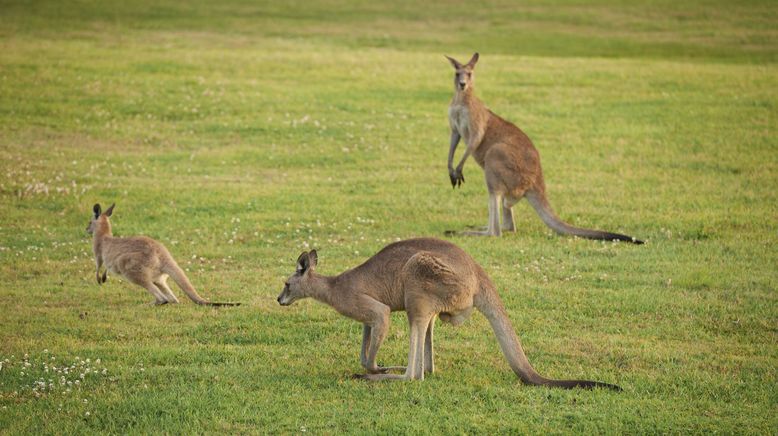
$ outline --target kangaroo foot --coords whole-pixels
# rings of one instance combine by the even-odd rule
[[[373,381],[392,380],[404,380],[406,379],[405,375],[395,374],[354,374],[351,378],[356,379]]]
[[[372,368],[366,368],[367,374],[384,374],[390,371],[405,371],[407,367],[401,366],[393,366],[385,367],[381,366],[377,366]]]
[[[463,231],[459,233],[460,235],[469,236],[498,236],[500,235],[495,235],[486,230],[482,231]]]

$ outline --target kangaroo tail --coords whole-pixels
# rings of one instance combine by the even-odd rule
[[[543,377],[531,365],[524,352],[519,339],[509,319],[501,301],[492,284],[488,282],[475,297],[474,304],[479,311],[487,318],[493,329],[499,344],[510,366],[514,372],[525,384],[564,388],[569,389],[577,387],[588,389],[602,387],[618,391],[622,390],[619,386],[602,382],[583,380],[556,380]]]
[[[214,306],[239,306],[241,303],[223,302],[211,302],[201,297],[197,292],[181,268],[177,264],[173,263],[162,270],[163,272],[169,275],[192,301],[199,305]]]
[[[585,238],[599,240],[616,240],[630,242],[636,244],[643,244],[644,242],[633,237],[622,234],[590,229],[579,228],[568,224],[560,219],[555,213],[548,202],[544,192],[532,191],[526,193],[526,198],[536,211],[543,222],[549,227],[558,233],[568,235],[573,235]]]

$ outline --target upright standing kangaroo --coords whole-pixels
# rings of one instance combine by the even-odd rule
[[[452,132],[448,157],[448,168],[452,187],[460,186],[464,181],[462,170],[465,162],[471,154],[484,171],[489,195],[489,219],[486,231],[465,232],[466,234],[500,236],[502,231],[516,231],[512,210],[513,205],[525,196],[545,224],[558,233],[578,236],[591,239],[628,241],[637,244],[644,243],[632,237],[616,233],[579,228],[566,223],[557,217],[547,200],[539,153],[526,134],[513,124],[501,118],[489,110],[473,93],[473,71],[479,56],[476,52],[468,63],[464,65],[452,58],[446,56],[456,70],[454,82],[455,92],[449,108],[449,121]],[[455,170],[453,166],[454,155],[460,139],[464,139],[467,147]]]
[[[97,282],[102,285],[107,279],[107,271],[121,275],[131,282],[144,288],[155,297],[155,304],[180,303],[167,284],[167,280],[170,276],[187,295],[191,300],[200,305],[219,306],[237,306],[241,303],[225,303],[209,302],[200,296],[164,245],[146,236],[122,238],[113,237],[109,218],[112,214],[114,203],[103,213],[99,204],[95,204],[93,208],[94,214],[86,230],[93,235],[93,250],[95,257]],[[100,270],[104,264],[106,268],[101,277]]]
[[[329,305],[343,315],[363,323],[363,338],[360,356],[362,365],[369,373],[359,377],[371,380],[398,379],[424,379],[424,372],[433,372],[433,325],[436,314],[443,321],[458,326],[470,316],[474,306],[489,320],[509,365],[525,384],[570,388],[579,387],[585,388],[604,387],[620,391],[618,386],[601,382],[581,380],[552,380],[539,375],[528,361],[494,286],[484,270],[464,251],[450,242],[428,238],[399,241],[387,246],[360,266],[333,277],[323,276],[314,273],[318,258],[316,251],[304,252],[298,257],[296,272],[289,277],[277,301],[282,305],[289,305],[299,299],[310,297]],[[410,326],[410,347],[407,367],[380,367],[375,363],[378,350],[387,334],[391,311],[406,310]],[[404,375],[386,374],[389,369],[405,369]]]

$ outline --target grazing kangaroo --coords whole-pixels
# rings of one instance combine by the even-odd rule
[[[448,156],[448,167],[451,183],[454,188],[464,183],[463,166],[470,154],[484,170],[489,196],[489,219],[486,231],[471,231],[464,234],[500,236],[502,231],[516,231],[512,208],[521,198],[526,197],[545,224],[558,233],[593,239],[626,241],[638,244],[644,243],[632,237],[616,233],[574,227],[558,218],[547,200],[539,154],[527,135],[516,126],[493,113],[474,95],[473,86],[474,80],[473,71],[479,56],[476,52],[467,64],[463,64],[452,58],[446,56],[456,70],[454,81],[455,92],[449,107],[449,121],[451,129],[450,149]],[[460,139],[464,139],[467,147],[457,167],[453,167],[454,155]]]
[[[150,238],[144,236],[123,238],[113,237],[110,219],[115,205],[114,203],[103,213],[99,204],[95,204],[93,208],[94,214],[86,230],[93,235],[93,249],[96,265],[96,276],[98,284],[106,283],[108,270],[115,274],[121,275],[131,282],[148,290],[155,298],[154,304],[180,303],[167,284],[167,280],[170,276],[187,295],[191,300],[200,305],[217,306],[237,306],[241,303],[225,303],[209,302],[200,296],[164,245]],[[104,264],[106,268],[101,277],[100,270]]]
[[[570,388],[579,387],[585,388],[604,387],[620,391],[618,386],[601,382],[581,380],[552,380],[539,375],[528,361],[494,286],[484,270],[464,251],[450,242],[429,238],[406,240],[390,244],[359,266],[333,277],[319,275],[314,272],[318,260],[316,251],[304,252],[298,258],[296,272],[290,276],[277,300],[284,307],[299,299],[310,297],[329,305],[344,315],[364,324],[360,361],[368,373],[359,377],[371,380],[397,379],[406,380],[424,378],[424,372],[434,372],[433,351],[433,325],[436,314],[443,321],[458,326],[469,317],[475,307],[489,320],[502,350],[510,366],[525,384]],[[380,367],[376,365],[376,356],[388,330],[391,311],[406,310],[410,326],[410,347],[407,367]],[[392,369],[405,369],[404,375],[385,373]]]

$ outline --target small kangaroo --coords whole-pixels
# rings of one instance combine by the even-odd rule
[[[93,235],[93,250],[95,257],[97,283],[101,284],[107,281],[107,271],[123,276],[129,281],[144,288],[154,296],[156,305],[179,302],[167,284],[168,276],[173,279],[192,301],[200,305],[217,306],[237,306],[241,303],[227,303],[209,302],[200,296],[164,245],[150,238],[144,236],[123,238],[113,237],[110,220],[115,204],[113,204],[103,213],[99,204],[95,204],[93,208],[94,214],[86,230]],[[101,277],[100,270],[104,264],[106,268]]]
[[[525,384],[569,388],[580,387],[584,388],[603,387],[621,391],[618,386],[601,382],[581,380],[552,380],[539,375],[529,362],[493,284],[484,270],[464,250],[449,242],[432,238],[406,240],[390,244],[361,265],[332,277],[315,274],[318,256],[316,251],[304,252],[299,256],[295,273],[290,276],[277,300],[284,307],[299,299],[310,297],[329,305],[343,315],[364,323],[360,360],[367,373],[356,377],[372,380],[398,379],[405,380],[418,379],[423,381],[424,373],[434,373],[433,346],[433,328],[435,316],[455,326],[463,323],[476,307],[489,320],[502,350],[510,366]],[[407,367],[381,367],[376,365],[376,356],[388,330],[391,311],[406,310],[410,326],[410,347]],[[393,369],[405,370],[404,375],[386,373]]]
[[[561,220],[552,209],[546,197],[544,180],[538,152],[527,135],[516,126],[493,113],[474,95],[473,87],[474,79],[473,71],[480,54],[475,53],[467,64],[462,64],[453,58],[445,56],[456,70],[454,81],[455,92],[448,111],[451,134],[448,167],[450,180],[454,188],[464,183],[463,168],[465,162],[471,154],[484,171],[489,195],[489,221],[485,231],[469,231],[464,234],[500,236],[502,231],[516,231],[512,207],[525,196],[545,224],[558,233],[600,240],[619,240],[640,244],[644,242],[627,235],[575,227]],[[467,147],[457,167],[453,167],[454,155],[460,139],[464,139]]]

